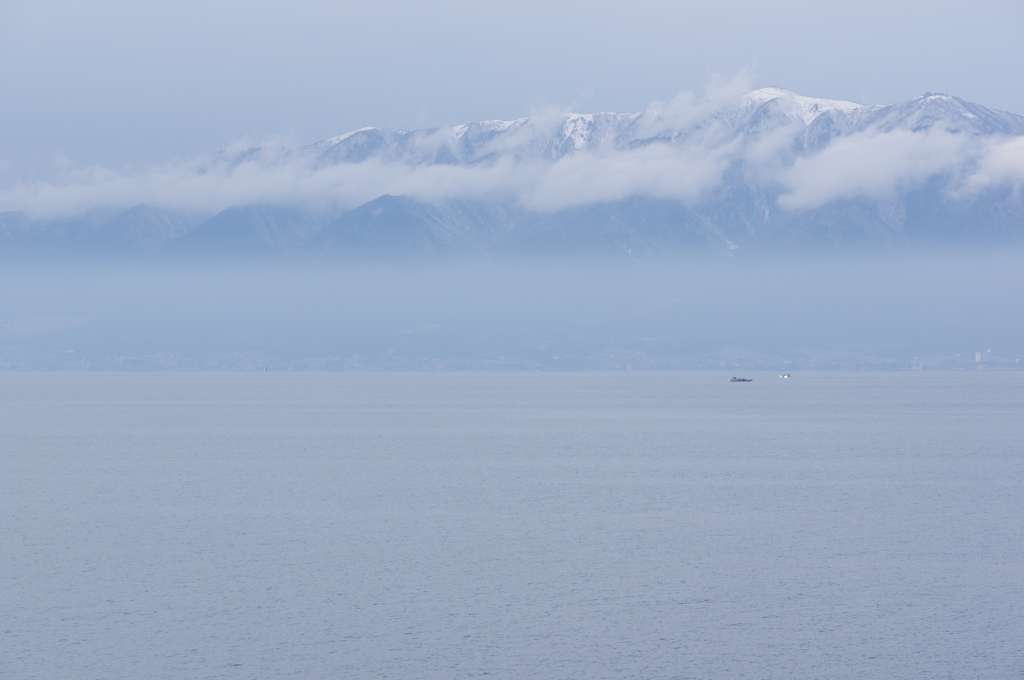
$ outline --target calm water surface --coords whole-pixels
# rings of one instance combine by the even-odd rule
[[[1024,678],[1024,374],[890,374],[756,375],[753,384],[730,384],[719,374],[0,374],[0,599],[0,676],[20,679],[357,678],[856,678]]]

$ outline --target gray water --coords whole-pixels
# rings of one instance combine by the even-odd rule
[[[607,374],[24,374],[0,373],[2,676],[22,679],[295,678],[1024,678],[1024,373],[1001,373],[762,375],[743,385],[709,373]]]

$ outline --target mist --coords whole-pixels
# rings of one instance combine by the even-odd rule
[[[718,370],[975,368],[975,352],[983,352],[986,366],[1018,367],[1024,352],[1024,319],[1014,312],[1024,304],[1024,252],[966,254],[936,251],[917,255],[868,253],[806,257],[678,258],[655,262],[539,258],[469,259],[210,261],[187,263],[55,263],[5,267],[0,276],[5,295],[0,307],[0,363],[5,369],[130,370]]]

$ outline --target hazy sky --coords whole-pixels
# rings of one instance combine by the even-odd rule
[[[904,361],[913,356],[963,355],[990,349],[997,358],[1024,358],[1024,316],[1007,312],[1024,306],[1024,270],[1016,253],[972,253],[960,249],[954,253],[836,257],[781,256],[760,262],[750,258],[679,259],[645,263],[562,258],[555,267],[538,260],[443,261],[319,261],[308,259],[250,264],[222,260],[191,264],[127,263],[96,266],[63,262],[8,264],[0,269],[0,361],[22,369],[52,367],[47,361],[124,356],[153,357],[162,352],[182,352],[169,364],[188,368],[196,358],[243,351],[284,360],[363,355],[367,367],[380,368],[383,355],[431,358],[534,357],[548,367],[595,365],[558,363],[558,357],[616,356],[689,357],[733,346],[799,361],[812,348],[825,352],[834,343],[851,345],[866,356]]]
[[[808,95],[886,104],[929,91],[942,91],[995,108],[1024,114],[1024,4],[1017,0],[866,0],[859,3],[726,1],[697,3],[636,0],[629,2],[492,2],[381,0],[373,2],[182,0],[172,3],[135,0],[0,0],[0,85],[4,94],[0,146],[0,183],[46,175],[61,164],[114,166],[161,161],[225,147],[233,142],[281,137],[304,144],[364,126],[418,128],[497,118],[514,118],[549,109],[635,111],[685,90],[701,90],[715,73],[727,78],[748,70],[753,87],[776,85]]]

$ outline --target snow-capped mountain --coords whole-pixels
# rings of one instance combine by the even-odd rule
[[[694,100],[683,97],[640,113],[555,114],[413,131],[365,128],[296,149],[247,149],[224,152],[176,172],[137,178],[139,206],[116,214],[99,202],[80,218],[32,219],[19,211],[0,214],[0,242],[6,250],[63,247],[72,250],[102,241],[103,248],[184,252],[493,252],[609,251],[634,254],[710,249],[720,252],[807,244],[878,243],[899,244],[1016,240],[1024,231],[1024,117],[985,108],[948,95],[927,94],[893,105],[868,105],[802,96],[779,88],[765,88],[737,96]],[[80,198],[90,187],[69,187]],[[60,196],[61,187],[50,187],[47,197]]]
[[[305,147],[323,163],[357,163],[372,158],[418,164],[469,164],[485,162],[510,154],[517,159],[555,161],[572,154],[611,147],[620,149],[659,142],[683,143],[712,128],[724,136],[753,138],[791,126],[808,149],[820,148],[836,137],[874,129],[884,133],[898,130],[923,131],[938,127],[952,132],[976,135],[1024,136],[1024,117],[996,111],[946,95],[930,93],[899,104],[882,106],[807,97],[774,87],[750,91],[725,107],[705,107],[706,113],[668,109],[635,113],[566,114],[559,116],[525,118],[509,121],[488,121],[427,130],[411,131],[364,128]]]

